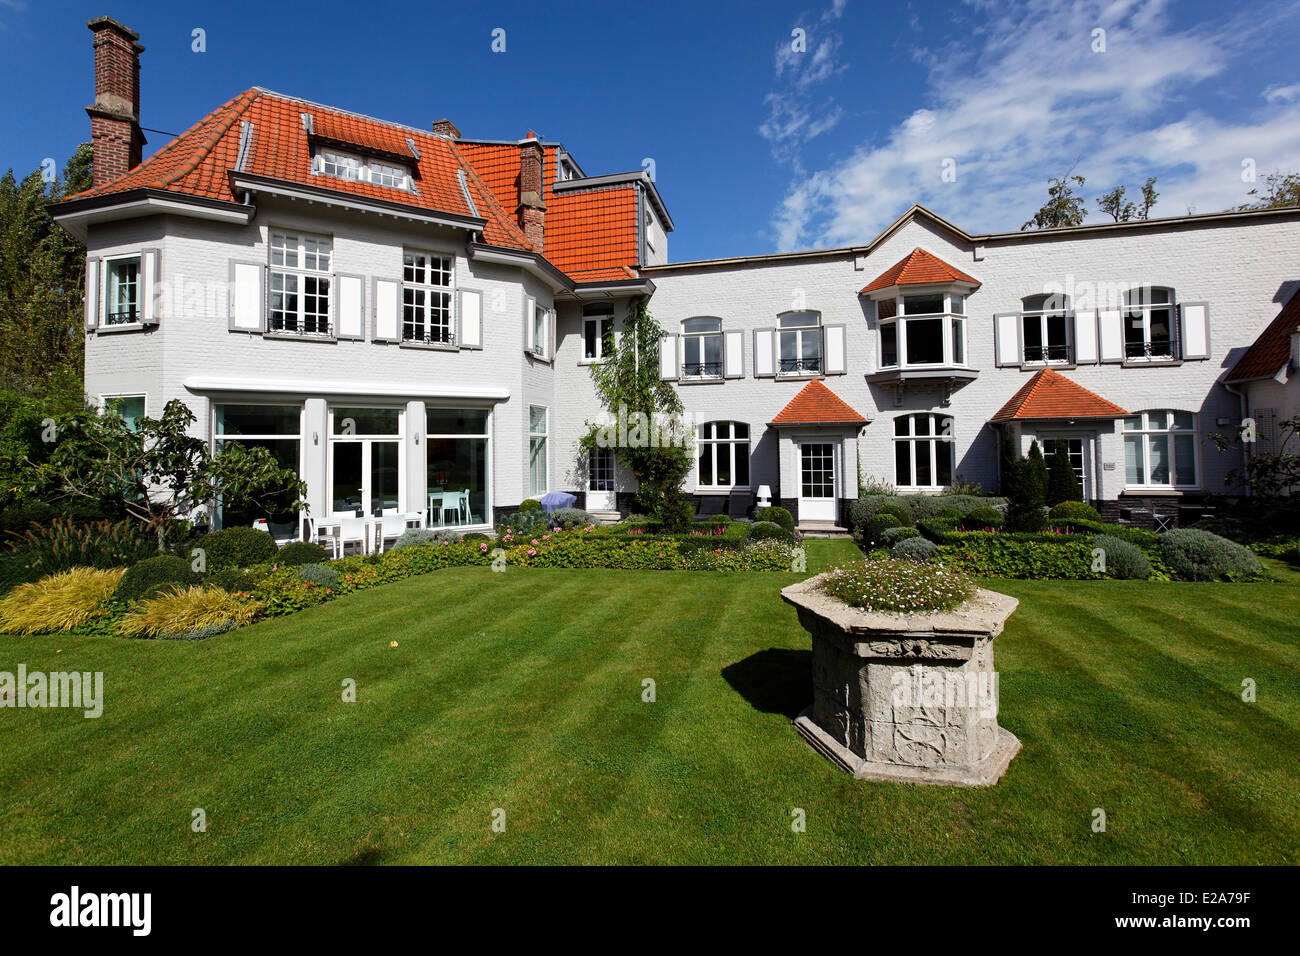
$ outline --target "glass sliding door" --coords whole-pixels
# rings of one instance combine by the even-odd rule
[[[330,436],[329,499],[331,513],[371,516],[381,515],[384,510],[400,509],[405,496],[404,453],[402,442],[404,411],[397,408],[339,407],[330,408]]]

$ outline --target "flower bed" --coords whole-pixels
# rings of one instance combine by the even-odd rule
[[[821,580],[820,590],[852,607],[874,612],[907,614],[953,610],[967,601],[975,592],[975,585],[966,574],[955,568],[903,559],[879,558],[855,562],[841,567],[831,567]]]

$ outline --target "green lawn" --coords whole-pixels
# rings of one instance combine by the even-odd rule
[[[789,723],[810,698],[808,639],[776,592],[800,575],[460,569],[390,585],[200,643],[0,637],[0,670],[103,670],[106,684],[104,717],[88,721],[75,711],[0,710],[0,863],[596,863],[1300,863],[1299,576],[1254,585],[996,582],[1023,602],[997,644],[1004,723],[1025,746],[995,789],[961,790],[852,781],[810,750]],[[816,541],[810,545],[812,569],[854,552],[847,542]],[[1258,702],[1242,703],[1240,683],[1249,676],[1258,684]],[[791,832],[791,808],[807,811],[807,833]],[[207,833],[190,832],[191,810],[206,810]],[[339,700],[344,678],[357,681],[358,703]],[[657,703],[641,702],[643,677],[657,681]],[[1107,833],[1089,828],[1096,806],[1107,811]],[[506,832],[491,831],[492,810],[506,809]]]

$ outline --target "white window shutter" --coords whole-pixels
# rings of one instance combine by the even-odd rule
[[[534,320],[535,299],[526,295],[523,299],[524,347],[526,352],[533,352],[536,346]]]
[[[458,315],[459,319],[459,329],[458,342],[462,348],[482,348],[482,331],[481,316],[482,294],[474,290],[462,289],[458,291],[459,301]]]
[[[754,371],[755,377],[771,377],[775,375],[773,340],[774,340],[774,329],[757,329],[754,334]]]
[[[678,335],[664,335],[660,340],[660,354],[659,359],[661,380],[669,381],[678,379],[679,372],[678,353]]]
[[[356,339],[363,338],[363,281],[361,277],[350,275],[342,275],[337,278],[338,291],[336,333],[337,338]]]
[[[1101,363],[1118,363],[1124,360],[1122,314],[1120,310],[1099,310],[1098,326],[1099,330],[1099,354]]]
[[[372,341],[393,342],[399,341],[398,317],[399,313],[399,283],[393,280],[383,279],[375,279],[375,314]]]
[[[263,292],[264,268],[260,263],[240,262],[232,260],[230,264],[229,327],[235,331],[255,332],[264,330],[265,300]]]
[[[824,328],[825,362],[824,370],[826,374],[844,374],[846,370],[845,339],[845,325],[829,325]]]
[[[85,327],[88,331],[96,328],[98,319],[101,283],[101,260],[97,258],[88,258],[86,263],[85,284]]]
[[[1188,302],[1179,305],[1182,345],[1182,358],[1188,360],[1201,360],[1210,358],[1208,304],[1203,302]]]
[[[724,378],[740,378],[744,376],[743,357],[743,333],[738,331],[729,331],[724,334]]]
[[[1097,325],[1097,313],[1092,310],[1085,310],[1074,313],[1074,360],[1076,364],[1096,364],[1098,360]]]
[[[998,313],[994,317],[995,347],[995,365],[999,367],[1013,367],[1022,365],[1023,353],[1021,345],[1021,313]]]
[[[159,298],[161,293],[159,267],[160,263],[160,254],[158,249],[142,249],[141,258],[139,298],[140,298],[140,322],[144,325],[157,325],[159,317]]]
[[[546,326],[546,332],[548,340],[546,344],[546,355],[550,362],[554,362],[558,345],[557,338],[557,314],[554,308],[547,311]]]

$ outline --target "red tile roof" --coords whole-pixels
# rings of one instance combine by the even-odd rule
[[[1095,418],[1116,418],[1128,415],[1127,411],[1051,369],[1043,369],[1034,374],[990,421],[995,422],[1018,420],[1045,420]]]
[[[244,121],[253,124],[250,146],[241,170],[246,173],[446,213],[485,218],[484,241],[491,244],[544,253],[554,265],[580,283],[634,277],[638,257],[636,192],[631,186],[554,194],[553,187],[557,145],[543,144],[544,201],[547,206],[545,250],[533,249],[516,221],[520,151],[516,144],[462,141],[329,108],[253,87],[218,108],[126,175],[70,198],[80,199],[146,188],[230,201],[237,201],[228,176],[238,163]],[[311,137],[384,155],[402,157],[415,168],[414,192],[311,174]],[[457,175],[464,172],[473,207],[467,203]],[[303,127],[303,113],[311,115],[311,134]],[[416,160],[409,138],[420,156]]]
[[[867,424],[867,420],[825,386],[820,380],[812,380],[772,419],[771,425],[858,425]]]
[[[1291,335],[1300,325],[1300,292],[1296,292],[1276,317],[1262,332],[1229,373],[1224,381],[1233,382],[1274,377],[1289,363],[1291,347]]]
[[[922,249],[916,249],[861,290],[859,294],[865,294],[894,286],[963,282],[979,285],[979,281],[975,279]]]

